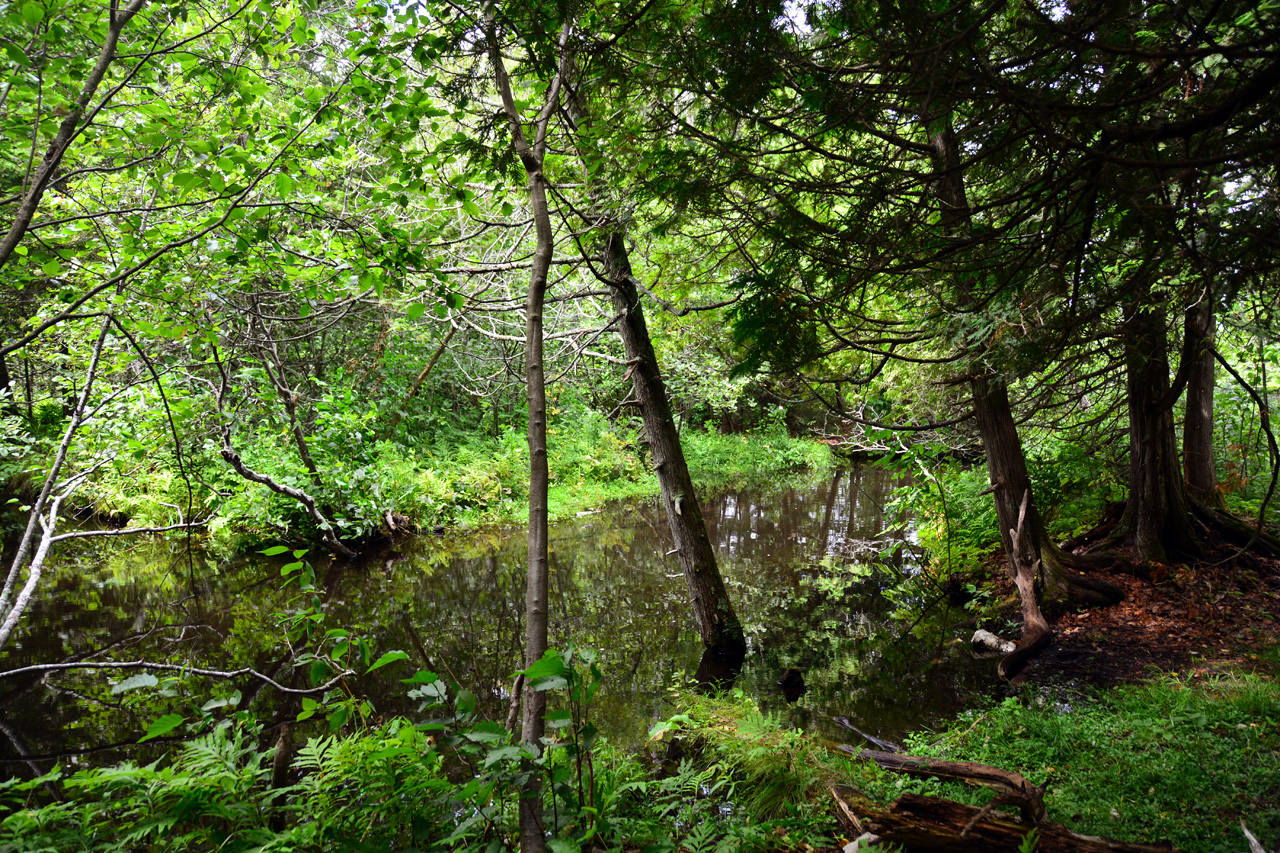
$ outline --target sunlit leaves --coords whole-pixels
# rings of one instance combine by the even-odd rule
[[[186,720],[183,716],[175,713],[171,713],[160,717],[151,723],[145,734],[138,742],[141,743],[167,734],[175,729]]]

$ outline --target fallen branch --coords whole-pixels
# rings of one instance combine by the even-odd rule
[[[958,762],[928,757],[913,756],[875,750],[858,750],[842,745],[838,748],[861,759],[873,761],[882,769],[923,777],[932,777],[984,787],[993,790],[1009,804],[1017,806],[1025,819],[1035,823],[1043,822],[1047,816],[1043,798],[1047,786],[1037,786],[1020,774],[976,762]]]
[[[1011,853],[1027,849],[1027,837],[1034,831],[1033,847],[1038,853],[1172,853],[1177,850],[1170,843],[1142,844],[1077,834],[1060,824],[1044,822],[1033,827],[1008,816],[943,799],[907,793],[887,807],[876,804],[850,788],[833,787],[829,790],[836,804],[836,817],[849,834],[856,836],[876,837],[876,842],[897,845],[910,851],[944,851],[948,853]]]
[[[270,477],[248,467],[231,445],[230,428],[223,426],[223,446],[221,453],[224,459],[242,478],[265,486],[271,490],[296,500],[302,504],[321,532],[322,540],[328,545],[348,557],[356,556],[355,552],[342,543],[333,532],[332,526],[319,509],[313,496],[302,490],[278,483]]]
[[[230,671],[206,669],[177,664],[168,664],[136,660],[125,662],[75,662],[33,665],[0,672],[0,679],[8,678],[29,673],[65,671],[79,669],[138,669],[154,671],[180,672],[186,674],[228,679],[243,676],[252,676],[283,693],[294,695],[312,695],[322,693],[330,689],[346,678],[357,674],[352,670],[345,670],[324,684],[313,688],[303,689],[286,687],[268,676],[248,667]]]

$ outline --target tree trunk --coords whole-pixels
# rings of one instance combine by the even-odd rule
[[[1012,576],[1016,579],[1019,562],[1029,566],[1040,565],[1036,590],[1047,605],[1070,602],[1097,606],[1118,602],[1124,592],[1109,582],[1083,576],[1070,567],[1081,562],[1057,548],[1048,538],[1031,489],[1024,456],[1003,378],[992,373],[980,364],[975,364],[970,380],[975,416],[986,457],[1002,540]],[[962,235],[971,228],[971,211],[967,199],[958,142],[950,127],[929,137],[937,179],[931,186],[940,203],[941,222],[948,235]],[[957,300],[963,305],[972,302],[969,280],[960,272],[957,283]],[[1019,529],[1020,508],[1025,494],[1027,503],[1022,531],[1016,548],[1012,532]]]
[[[542,657],[548,646],[548,471],[545,378],[543,360],[543,308],[553,240],[543,172],[539,169],[529,174],[530,203],[534,214],[537,242],[526,304],[526,388],[528,412],[527,442],[529,449],[529,508],[528,513],[525,665],[530,666]],[[543,715],[545,708],[545,694],[526,687],[521,739],[526,743],[537,744],[543,733]]]
[[[547,196],[547,183],[543,170],[550,118],[555,114],[566,66],[571,62],[569,48],[570,23],[566,20],[559,33],[557,74],[547,87],[544,105],[533,126],[535,136],[531,142],[525,133],[524,122],[513,95],[497,35],[494,7],[490,7],[486,21],[486,36],[495,85],[512,132],[512,145],[528,176],[530,211],[535,224],[536,244],[527,294],[525,345],[528,418],[527,439],[530,454],[525,647],[525,666],[533,666],[548,649],[548,474],[545,377],[543,358],[543,315],[548,273],[554,250],[554,238]],[[519,803],[520,848],[523,853],[542,853],[547,846],[542,815],[541,777],[532,766]],[[544,730],[545,692],[534,690],[530,679],[525,682],[521,740],[539,751]]]
[[[1104,605],[1116,603],[1123,598],[1123,591],[1109,582],[1081,574],[1074,569],[1080,561],[1061,550],[1049,539],[1035,503],[1023,453],[1004,382],[994,375],[986,374],[972,377],[973,404],[979,431],[984,447],[1002,541],[1010,563],[1011,576],[1016,577],[1019,563],[1028,566],[1040,564],[1036,587],[1045,605],[1063,605],[1071,603]],[[1025,513],[1020,522],[1020,510],[1024,496],[1028,496]],[[1022,532],[1015,538],[1013,531]]]
[[[746,644],[742,626],[730,602],[692,483],[631,270],[623,232],[614,229],[605,242],[604,271],[612,291],[612,305],[619,316],[618,326],[626,351],[630,375],[640,407],[660,486],[661,496],[703,644],[719,664],[731,670],[739,668],[745,656]]]
[[[1170,386],[1165,307],[1147,298],[1145,292],[1131,305],[1123,336],[1126,360],[1130,445],[1130,469],[1129,496],[1118,530],[1125,543],[1136,547],[1145,562],[1166,563],[1172,558],[1192,558],[1200,555],[1201,549],[1195,535],[1183,477],[1178,465]]]
[[[17,415],[19,411],[16,402],[16,397],[5,357],[0,352],[0,415]]]
[[[1196,308],[1187,312],[1184,331],[1186,342],[1185,353],[1194,355],[1195,360],[1188,378],[1183,438],[1183,464],[1187,490],[1191,497],[1213,508],[1224,508],[1223,499],[1218,487],[1213,441],[1214,414],[1215,366],[1211,348],[1213,344],[1215,320],[1211,295],[1206,294],[1202,303]]]

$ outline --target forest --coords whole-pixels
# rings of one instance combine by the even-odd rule
[[[894,0],[420,0],[1,0],[0,5],[0,569],[0,851],[53,850],[1064,850],[1271,849],[1280,844],[1280,453],[1268,410],[1280,363],[1280,1]]]

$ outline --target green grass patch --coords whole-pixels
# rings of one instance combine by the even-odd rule
[[[1136,842],[1168,839],[1183,850],[1236,851],[1247,847],[1238,825],[1241,818],[1266,845],[1280,837],[1280,685],[1254,675],[1234,674],[1208,678],[1164,677],[1145,685],[1127,686],[1083,698],[1047,695],[1031,700],[1012,698],[987,711],[961,717],[940,737],[927,733],[915,734],[906,745],[909,753],[980,762],[1022,773],[1036,783],[1050,782],[1046,802],[1051,818],[1079,832]],[[872,793],[887,800],[907,789],[978,805],[990,800],[990,792],[955,783],[887,777]]]

